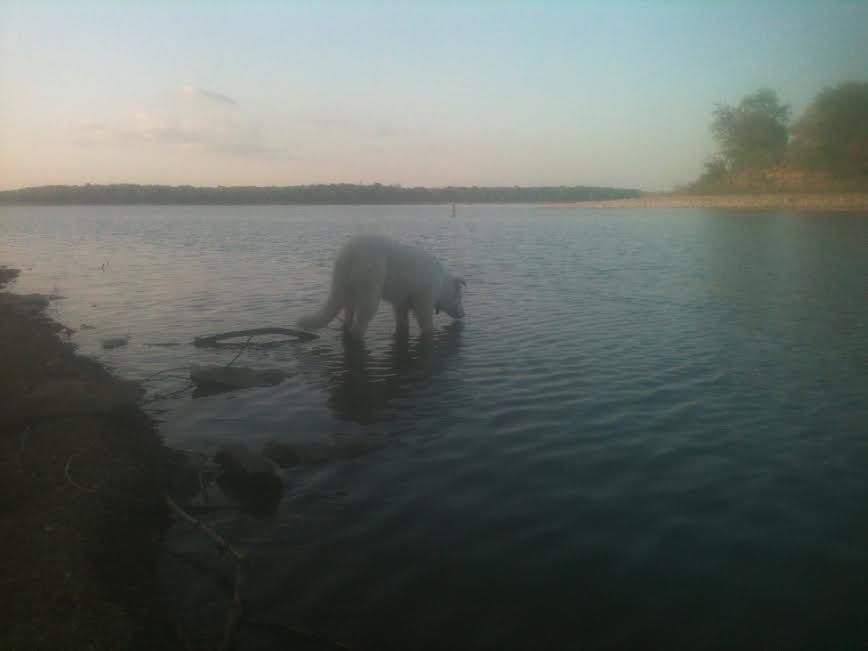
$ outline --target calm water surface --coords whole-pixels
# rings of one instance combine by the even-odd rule
[[[429,249],[469,280],[464,324],[441,317],[432,344],[393,339],[391,311],[382,306],[363,350],[346,349],[333,329],[314,342],[246,350],[236,364],[284,369],[291,377],[277,387],[201,397],[186,393],[149,403],[169,444],[210,454],[227,442],[288,444],[302,463],[280,470],[287,490],[272,512],[217,511],[208,520],[254,559],[248,587],[249,612],[260,618],[310,629],[362,649],[695,648],[865,648],[868,632],[868,216],[708,211],[578,211],[491,206],[462,208],[453,220],[445,207],[11,207],[0,208],[0,262],[25,270],[14,290],[61,293],[51,314],[78,330],[72,340],[125,376],[136,378],[193,363],[227,364],[237,351],[205,351],[188,344],[197,335],[250,327],[287,325],[324,299],[335,250],[352,233],[375,230]],[[226,591],[201,571],[185,576],[186,609],[222,618]],[[179,527],[172,544],[212,565],[214,549]],[[241,632],[244,648],[266,648],[274,640],[250,627]],[[150,397],[185,386],[180,378],[149,380]],[[128,347],[103,352],[99,337],[130,333]],[[214,487],[215,502],[235,504]]]

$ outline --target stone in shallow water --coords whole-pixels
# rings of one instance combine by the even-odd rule
[[[263,478],[276,477],[274,466],[268,459],[243,445],[236,444],[222,447],[215,455],[215,460],[221,467],[223,472],[228,475],[235,475],[253,478]]]
[[[287,374],[278,369],[255,369],[243,367],[209,366],[202,366],[192,365],[190,372],[191,379],[198,387],[207,388],[226,389],[271,386],[278,384],[284,380]]]
[[[215,454],[215,462],[221,466],[222,473],[218,478],[218,484],[228,495],[238,501],[242,509],[254,513],[272,513],[276,508],[283,493],[283,485],[276,472],[274,464],[262,455],[257,453],[242,445],[230,445],[222,448]]]
[[[103,349],[112,349],[124,346],[128,344],[129,340],[129,335],[123,336],[117,336],[104,338],[100,340]]]

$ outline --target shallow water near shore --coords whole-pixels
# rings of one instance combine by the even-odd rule
[[[48,313],[72,328],[81,352],[99,358],[126,378],[143,378],[169,368],[228,363],[238,352],[195,349],[193,336],[261,326],[286,326],[324,300],[335,250],[352,233],[375,230],[429,249],[469,281],[464,324],[440,316],[434,342],[393,338],[391,310],[382,305],[363,350],[346,348],[337,331],[323,330],[318,341],[245,350],[235,364],[282,369],[289,379],[275,387],[149,402],[168,444],[210,454],[225,443],[287,444],[302,462],[280,471],[286,487],[281,503],[269,514],[221,511],[208,520],[254,560],[248,587],[248,612],[370,649],[686,647],[853,648],[868,642],[868,318],[868,219],[867,215],[671,210],[544,210],[531,206],[462,206],[453,220],[447,207],[1,207],[0,262],[23,270],[12,291],[62,294]],[[213,557],[211,545],[180,532],[178,546]],[[150,396],[185,386],[181,378],[149,380]],[[226,595],[203,578],[189,590],[217,602]],[[129,345],[103,351],[101,337],[130,334]],[[244,649],[267,644],[247,631]],[[217,503],[233,503],[213,488]]]

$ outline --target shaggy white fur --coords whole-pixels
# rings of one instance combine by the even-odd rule
[[[343,246],[335,261],[330,292],[326,303],[316,313],[298,319],[298,326],[306,330],[314,330],[324,327],[337,316],[341,309],[345,310],[344,328],[352,336],[361,341],[381,299],[393,304],[397,330],[404,333],[409,329],[408,314],[412,310],[423,333],[427,335],[433,331],[433,314],[441,309],[454,318],[463,318],[462,289],[466,284],[462,278],[450,275],[436,258],[420,249],[393,241],[384,237],[367,235],[353,238]]]

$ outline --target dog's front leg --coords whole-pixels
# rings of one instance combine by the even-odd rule
[[[424,297],[413,301],[413,311],[423,335],[428,336],[432,335],[434,330],[433,318],[434,314],[434,302],[430,298]]]

